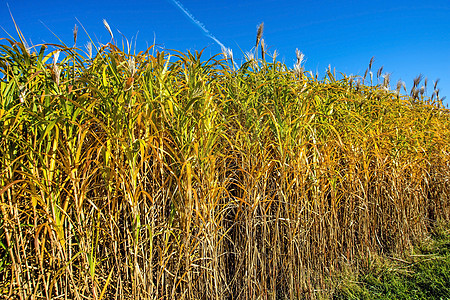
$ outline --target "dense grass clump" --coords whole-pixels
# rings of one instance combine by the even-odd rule
[[[297,299],[331,295],[330,278],[345,269],[359,270],[367,267],[368,256],[403,254],[429,235],[437,221],[450,221],[450,167],[450,115],[438,97],[429,98],[419,87],[420,77],[409,97],[390,90],[388,79],[378,84],[369,67],[370,78],[337,77],[330,69],[321,80],[301,68],[301,56],[293,71],[278,61],[269,62],[262,60],[250,58],[238,68],[230,55],[201,59],[202,52],[189,53],[156,51],[154,47],[133,56],[110,43],[85,54],[79,49],[62,45],[44,45],[27,48],[23,42],[3,38],[0,47],[0,209],[0,294],[20,299],[38,298],[97,299]]]

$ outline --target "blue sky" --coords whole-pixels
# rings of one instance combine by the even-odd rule
[[[421,73],[428,78],[429,86],[439,77],[440,96],[450,96],[450,0],[428,1],[361,1],[311,1],[243,0],[239,1],[211,0],[205,1],[179,0],[186,10],[194,17],[221,43],[233,50],[234,56],[237,61],[254,46],[257,27],[263,21],[265,25],[263,37],[270,53],[277,50],[279,60],[284,61],[289,68],[295,63],[295,48],[301,50],[306,56],[305,68],[323,76],[328,65],[345,74],[363,75],[371,57],[375,56],[374,69],[384,66],[384,72],[391,72],[391,87],[395,88],[398,79],[405,81],[409,92],[414,77]],[[101,20],[106,19],[113,31],[117,41],[122,42],[120,32],[130,40],[137,38],[136,51],[144,50],[155,41],[162,48],[182,50],[200,50],[206,47],[205,56],[220,52],[220,47],[171,0],[123,1],[114,0],[106,1],[58,1],[0,0],[0,26],[16,37],[14,26],[8,11],[7,2],[16,21],[30,44],[59,42],[46,26],[68,45],[73,43],[72,29],[76,23],[80,28],[77,46],[82,47],[87,41],[87,37],[76,19],[77,18],[96,42],[107,43],[111,39]],[[0,37],[7,37],[3,30]],[[433,92],[429,87],[428,96]]]

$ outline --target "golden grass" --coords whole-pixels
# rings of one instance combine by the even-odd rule
[[[29,53],[23,42],[3,38],[0,47],[1,98],[0,111],[0,185],[1,207],[0,236],[0,291],[3,296],[25,299],[52,298],[85,299],[299,299],[333,294],[328,279],[343,268],[364,266],[371,253],[400,253],[428,235],[437,220],[449,220],[449,150],[450,141],[449,114],[438,97],[430,100],[421,93],[407,97],[388,90],[389,83],[364,85],[365,76],[353,84],[354,77],[338,80],[330,68],[326,77],[320,80],[299,67],[295,72],[279,62],[249,61],[234,71],[234,62],[214,57],[208,60],[200,58],[202,53],[160,52],[151,48],[132,56],[110,43],[84,55],[79,49],[59,45],[50,53],[36,45]]]

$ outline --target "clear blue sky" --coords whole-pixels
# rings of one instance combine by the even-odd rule
[[[305,68],[323,76],[328,65],[345,74],[363,75],[371,57],[375,56],[374,69],[384,66],[384,72],[392,73],[391,88],[395,88],[398,78],[404,79],[409,92],[414,77],[421,73],[428,78],[429,86],[433,84],[436,78],[440,78],[441,97],[449,95],[445,102],[450,104],[450,22],[450,0],[424,1],[411,0],[407,1],[329,1],[322,0],[310,1],[244,0],[240,1],[214,0],[203,1],[179,0],[182,5],[213,35],[222,43],[233,50],[235,58],[239,59],[254,46],[257,26],[261,22],[265,22],[264,38],[271,54],[276,49],[280,59],[291,68],[295,61],[295,48],[301,50],[306,56]],[[201,50],[206,46],[205,55],[220,53],[220,47],[171,0],[105,1],[60,1],[0,0],[0,26],[15,36],[15,30],[7,8],[7,2],[15,19],[30,44],[59,42],[43,24],[47,26],[68,45],[72,45],[73,39],[72,30],[78,19],[94,39],[102,43],[108,43],[110,38],[101,20],[106,19],[114,33],[116,40],[122,41],[118,30],[130,40],[139,32],[137,40],[137,51],[143,50],[155,40],[161,47],[180,50]],[[78,46],[82,46],[88,40],[80,25]],[[7,37],[3,30],[0,37]],[[428,96],[433,92],[429,87]]]

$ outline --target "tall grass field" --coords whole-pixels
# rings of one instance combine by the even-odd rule
[[[298,51],[295,68],[289,68],[267,53],[259,35],[253,52],[239,66],[229,50],[207,59],[201,52],[160,51],[153,45],[144,52],[135,53],[113,39],[106,45],[89,44],[88,48],[55,44],[29,46],[18,29],[18,38],[0,38],[0,296],[14,299],[308,299],[332,297],[335,289],[334,278],[345,271],[365,269],[373,256],[400,257],[431,235],[437,223],[450,221],[450,112],[443,106],[436,83],[418,76],[407,93],[402,82],[391,88],[388,74],[373,69],[371,60],[365,75],[357,77],[337,74],[330,67],[323,79],[303,69],[303,54]]]

